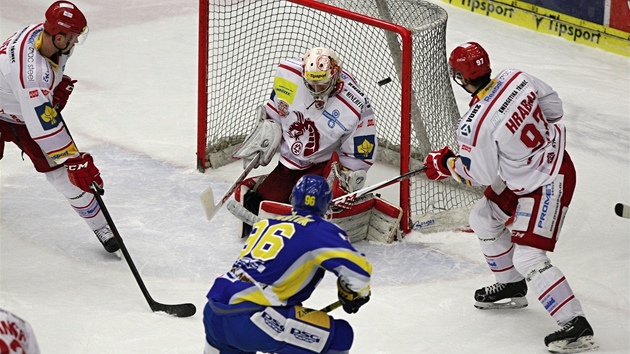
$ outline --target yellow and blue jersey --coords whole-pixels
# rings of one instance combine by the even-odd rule
[[[372,268],[371,263],[349,243],[346,233],[342,229],[318,216],[301,211],[294,211],[289,214],[271,219],[264,219],[255,224],[238,258],[230,271],[216,279],[207,296],[215,303],[246,308],[254,304],[264,306],[291,306],[300,304],[310,296],[327,271],[332,272],[346,283],[350,289],[364,295],[368,294]]]

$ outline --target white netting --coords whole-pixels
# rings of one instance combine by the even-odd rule
[[[254,127],[256,120],[255,108],[266,101],[271,91],[276,66],[283,59],[300,56],[309,48],[317,46],[330,47],[339,53],[345,69],[355,77],[369,96],[376,114],[379,144],[378,159],[399,166],[401,159],[401,122],[411,122],[410,162],[409,169],[417,169],[428,152],[446,145],[456,148],[455,129],[459,114],[448,77],[445,42],[447,14],[440,6],[420,0],[353,0],[319,1],[333,6],[402,26],[412,31],[413,52],[411,75],[412,84],[411,117],[401,117],[401,38],[397,33],[283,0],[254,1],[250,0],[211,0],[209,10],[207,72],[207,126],[205,150],[206,164],[199,169],[221,166],[231,161],[232,153]],[[409,216],[424,214],[470,205],[480,194],[450,182],[431,182],[422,176],[411,179],[408,205],[401,205]],[[384,79],[391,82],[380,85]]]

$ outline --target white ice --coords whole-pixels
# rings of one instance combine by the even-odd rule
[[[92,152],[107,186],[104,200],[154,300],[168,304],[193,302],[199,311],[191,318],[178,318],[150,311],[125,261],[106,254],[86,225],[13,145],[7,145],[0,167],[0,305],[31,322],[44,354],[107,353],[202,353],[204,338],[201,314],[207,290],[216,276],[229,269],[243,243],[236,235],[238,222],[224,209],[210,222],[206,221],[197,195],[209,185],[220,195],[240,172],[240,162],[203,174],[196,171],[196,116],[197,0],[76,0],[88,18],[90,29],[88,41],[77,49],[65,72],[79,81],[63,114],[81,150]],[[618,202],[630,203],[630,59],[464,11],[437,0],[448,11],[447,50],[470,39],[482,43],[489,51],[494,69],[517,67],[546,81],[556,89],[564,101],[567,144],[578,171],[578,186],[556,251],[549,257],[564,272],[593,327],[601,353],[630,353],[630,221],[613,215],[613,206]],[[355,244],[374,263],[373,299],[355,316],[336,309],[334,316],[348,319],[356,331],[353,353],[546,353],[542,338],[559,328],[531,293],[528,297],[531,306],[521,310],[492,312],[474,309],[472,295],[475,289],[495,282],[482,257],[475,234],[447,232],[426,235],[414,233],[394,245]],[[0,37],[2,41],[25,24],[39,22],[51,1],[37,0],[0,1]],[[329,276],[305,305],[318,308],[337,300],[333,280]],[[396,169],[378,166],[369,174],[368,185],[397,174]],[[465,110],[469,99],[463,90],[454,87],[460,110]],[[395,194],[395,187],[388,187],[384,195]]]

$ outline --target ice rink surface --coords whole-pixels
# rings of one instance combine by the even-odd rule
[[[92,153],[105,181],[105,202],[154,300],[168,304],[193,302],[199,313],[187,319],[151,312],[125,261],[105,253],[95,237],[65,201],[27,161],[23,161],[16,146],[7,145],[0,167],[0,305],[29,321],[34,328],[43,354],[165,353],[202,353],[204,341],[202,317],[205,295],[215,277],[228,270],[243,244],[237,233],[238,221],[223,208],[210,223],[205,218],[197,195],[209,185],[221,196],[242,168],[241,162],[202,174],[195,170],[196,122],[197,1],[190,0],[76,1],[88,20],[90,32],[87,42],[77,48],[65,72],[78,82],[63,114],[80,149]],[[495,72],[508,67],[521,69],[548,82],[564,100],[567,147],[578,170],[578,185],[558,246],[550,258],[565,274],[593,326],[600,353],[629,353],[630,345],[630,221],[613,215],[613,206],[618,202],[630,203],[630,59],[487,18],[435,1],[448,11],[447,51],[468,40],[478,41],[488,50]],[[542,338],[558,328],[532,294],[529,308],[511,311],[481,311],[473,308],[473,290],[495,282],[481,254],[474,233],[444,232],[424,235],[415,232],[393,245],[355,243],[374,265],[373,298],[358,314],[348,315],[337,309],[333,316],[348,319],[356,331],[352,353],[546,353]],[[39,0],[0,1],[0,36],[3,40],[25,25],[41,21],[50,2]],[[334,279],[328,276],[306,305],[317,309],[337,300]],[[396,169],[379,165],[369,172],[368,185],[396,175]],[[454,88],[460,111],[465,111],[469,97],[459,86]],[[388,187],[383,196],[395,195],[395,187]],[[343,48],[335,48],[343,58]]]

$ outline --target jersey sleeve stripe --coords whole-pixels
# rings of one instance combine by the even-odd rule
[[[481,126],[488,114],[491,110],[492,106],[498,101],[500,101],[498,99],[494,99],[485,109],[483,115],[479,121],[477,125],[477,127],[472,144],[472,146],[476,146],[478,135],[481,129]],[[501,96],[515,79],[520,76],[521,72],[518,72],[510,78],[503,87],[497,95],[497,96]]]

